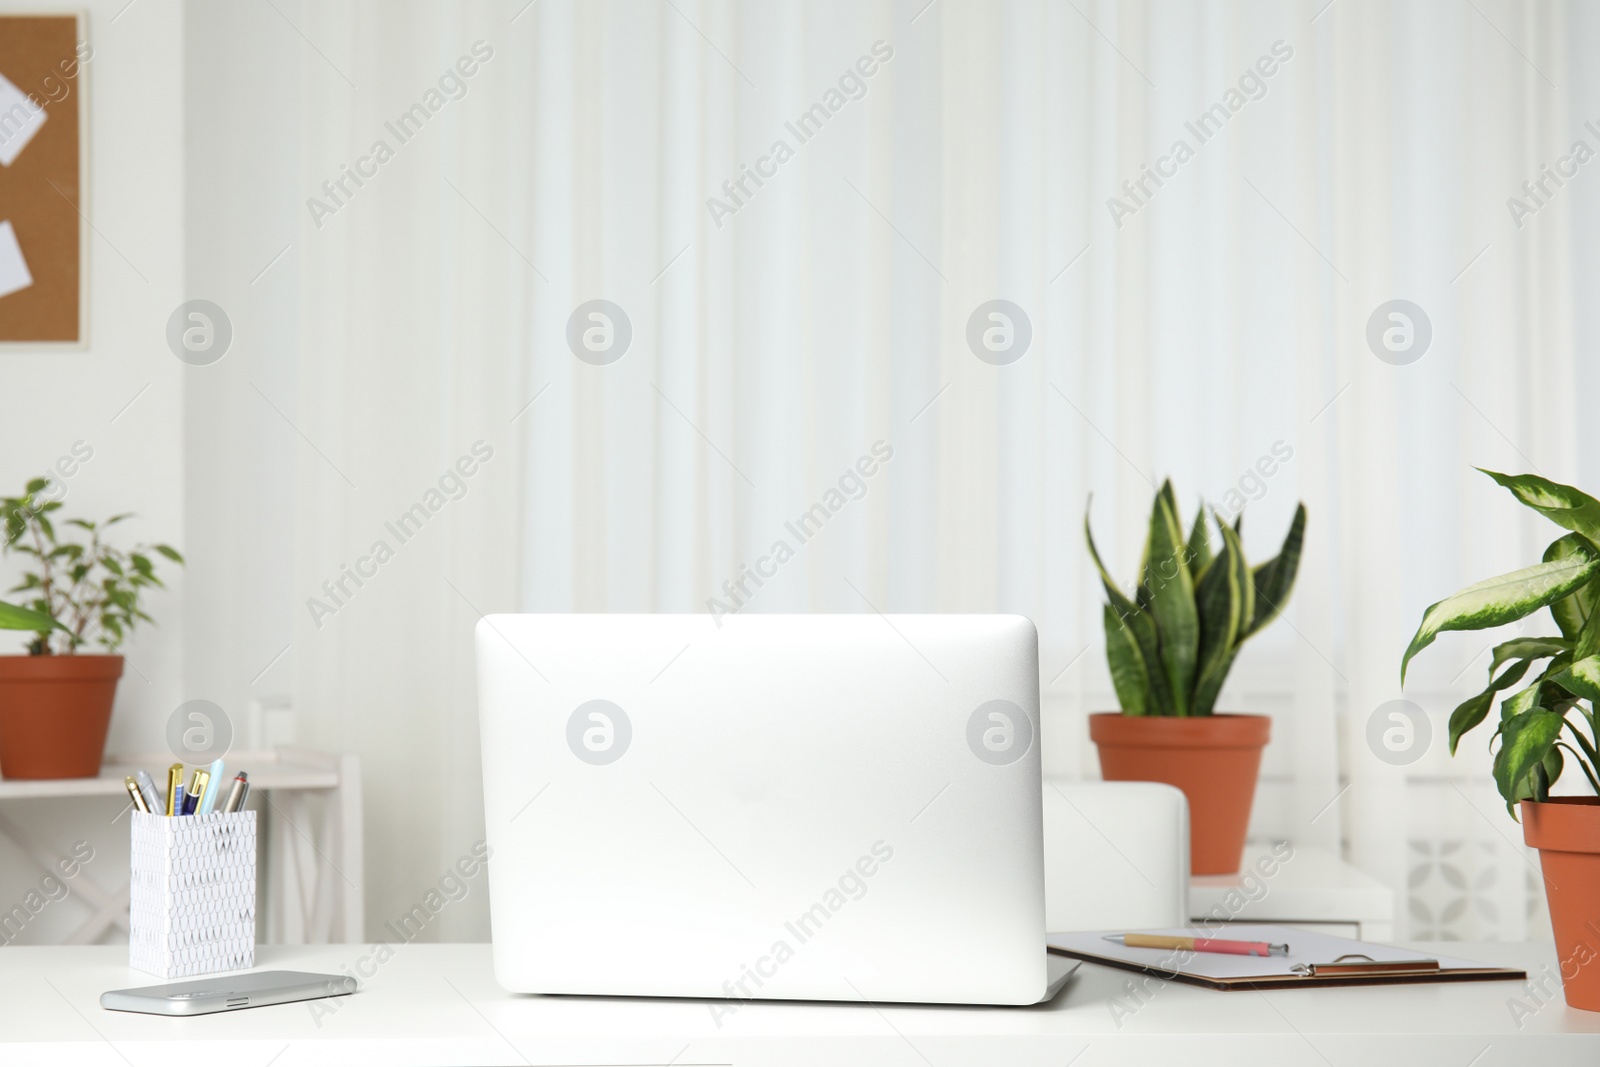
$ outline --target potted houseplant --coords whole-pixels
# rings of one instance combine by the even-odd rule
[[[1517,621],[1547,608],[1561,636],[1513,638],[1494,647],[1487,688],[1455,708],[1448,723],[1450,753],[1454,754],[1461,736],[1483,723],[1501,693],[1498,722],[1489,738],[1494,782],[1514,820],[1520,807],[1525,842],[1539,851],[1567,1004],[1600,1012],[1600,796],[1552,797],[1549,790],[1569,762],[1577,764],[1591,789],[1600,794],[1600,759],[1597,755],[1596,709],[1600,691],[1600,502],[1576,489],[1535,475],[1509,475],[1483,470],[1521,502],[1570,532],[1552,541],[1537,564],[1471,585],[1428,608],[1401,661],[1401,683],[1412,658],[1444,631],[1486,629]],[[1531,668],[1542,661],[1543,667],[1528,680]]]
[[[182,556],[168,545],[137,545],[125,552],[102,541],[103,531],[131,516],[118,515],[99,523],[73,518],[63,523],[81,531],[85,540],[59,537],[51,516],[63,505],[42,496],[49,483],[43,478],[29,481],[21,497],[0,498],[0,527],[5,531],[4,552],[28,557],[22,581],[10,591],[26,595],[22,604],[0,603],[0,628],[34,633],[24,655],[0,655],[0,774],[7,778],[91,778],[99,773],[117,681],[123,671],[123,658],[116,650],[140,622],[152,621],[140,606],[145,590],[163,585],[155,572],[154,554],[181,564]],[[105,651],[93,654],[80,651],[92,643]]]
[[[1122,712],[1092,714],[1089,721],[1104,779],[1159,781],[1184,791],[1191,811],[1191,865],[1195,874],[1226,874],[1239,869],[1261,756],[1270,734],[1270,719],[1265,716],[1215,713],[1214,704],[1241,645],[1280,613],[1292,590],[1303,544],[1306,510],[1299,505],[1277,558],[1249,567],[1239,537],[1239,519],[1232,526],[1213,513],[1222,544],[1214,549],[1203,504],[1185,538],[1170,480],[1155,496],[1137,589],[1129,598],[1112,579],[1096,550],[1086,511],[1085,537],[1109,599],[1103,610],[1108,664]]]

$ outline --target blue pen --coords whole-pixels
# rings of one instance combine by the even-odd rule
[[[193,815],[197,810],[200,798],[204,791],[208,781],[207,772],[196,768],[190,788],[182,797],[182,805],[179,815]]]
[[[224,761],[219,757],[208,768],[209,778],[199,802],[196,813],[203,815],[212,813],[219,788],[224,772]]]

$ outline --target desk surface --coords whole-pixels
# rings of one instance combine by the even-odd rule
[[[1526,968],[1532,979],[1546,978],[1543,1007],[1516,982],[1501,982],[1224,993],[1173,983],[1157,988],[1139,1005],[1124,992],[1132,975],[1086,963],[1051,1004],[1010,1009],[841,1004],[753,1003],[714,1019],[729,1002],[509,995],[494,983],[488,945],[401,945],[379,966],[369,945],[259,947],[259,968],[371,973],[355,996],[182,1019],[104,1011],[97,998],[105,990],[159,983],[127,967],[124,946],[10,947],[0,950],[0,1063],[137,1065],[205,1062],[283,1067],[311,1064],[617,1064],[646,1065],[865,1063],[915,1067],[1006,1064],[1090,1067],[1112,1064],[1328,1064],[1332,1067],[1433,1064],[1484,1067],[1538,1063],[1542,1066],[1600,1063],[1600,1014],[1568,1009],[1560,997],[1553,946],[1521,943],[1416,944],[1419,948]],[[1528,1009],[1518,1019],[1507,1004],[1517,1000]]]

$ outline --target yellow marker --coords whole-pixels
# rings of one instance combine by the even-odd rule
[[[179,814],[181,810],[183,791],[183,778],[184,766],[181,762],[171,765],[168,772],[166,807],[166,815],[171,816]]]

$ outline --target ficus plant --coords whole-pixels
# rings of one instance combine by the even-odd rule
[[[9,592],[26,596],[20,604],[0,602],[0,629],[35,632],[27,650],[31,655],[72,654],[91,642],[113,653],[140,623],[154,621],[141,607],[142,597],[151,587],[162,587],[152,555],[181,565],[184,559],[177,550],[165,544],[137,545],[126,551],[104,542],[103,533],[132,515],[121,513],[99,523],[71,518],[61,524],[83,532],[77,540],[59,537],[52,515],[63,506],[60,501],[46,499],[47,479],[30,479],[21,496],[0,498],[0,527],[4,532],[3,552],[30,558],[20,583]]]
[[[1512,691],[1499,703],[1500,717],[1489,739],[1494,781],[1514,819],[1518,800],[1547,801],[1550,787],[1564,771],[1565,755],[1572,757],[1596,792],[1600,794],[1600,761],[1596,749],[1596,703],[1600,696],[1600,502],[1574,488],[1532,474],[1508,475],[1480,469],[1521,502],[1570,532],[1551,542],[1538,564],[1470,585],[1427,609],[1401,661],[1401,684],[1412,659],[1442,632],[1488,629],[1511,623],[1547,608],[1561,636],[1513,638],[1494,647],[1486,689],[1456,707],[1449,720],[1449,751],[1454,755],[1461,737],[1483,723],[1501,692]],[[1527,684],[1521,684],[1539,662],[1544,665]]]
[[[1306,516],[1305,505],[1299,504],[1278,556],[1253,567],[1247,563],[1240,538],[1242,513],[1231,526],[1216,512],[1209,513],[1220,538],[1220,548],[1212,543],[1207,509],[1202,502],[1186,538],[1171,484],[1168,480],[1155,495],[1137,586],[1132,598],[1123,593],[1108,573],[1095,546],[1086,508],[1085,535],[1109,601],[1103,608],[1108,665],[1124,715],[1207,716],[1213,713],[1215,702],[1241,645],[1280,614],[1293,588],[1303,544]]]

